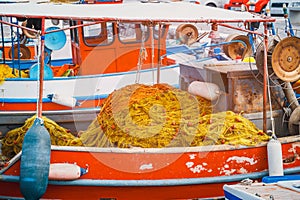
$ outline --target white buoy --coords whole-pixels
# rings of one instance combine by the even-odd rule
[[[66,106],[70,107],[74,107],[80,105],[75,98],[63,95],[57,94],[49,94],[51,95],[47,95],[49,96],[47,97],[51,99],[53,103],[55,103]]]
[[[213,101],[217,99],[220,95],[220,91],[219,86],[213,83],[197,81],[193,81],[189,86],[188,88],[188,92],[194,95],[203,97],[204,98]]]
[[[80,176],[88,172],[84,169],[79,167],[78,165],[69,163],[52,163],[54,164],[50,164],[49,175],[49,180],[75,180],[79,178],[80,178]]]
[[[273,138],[268,142],[267,146],[268,160],[269,177],[270,176],[282,176],[284,175],[283,170],[282,150],[281,144],[277,139]]]

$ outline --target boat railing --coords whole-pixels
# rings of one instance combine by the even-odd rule
[[[222,52],[221,47],[225,45],[229,45],[235,43],[241,43],[244,49],[246,49],[247,45],[244,41],[240,40],[233,40],[226,42],[214,43],[210,43],[210,44],[207,42],[201,43],[195,47],[191,47],[185,44],[172,46],[168,47],[167,50],[166,54],[165,54],[160,58],[162,59],[173,54],[182,53],[183,53],[194,56],[196,61],[201,61],[209,59],[215,58],[218,60],[227,60],[231,58],[220,56],[221,50]],[[204,56],[205,50],[205,49],[210,48],[212,52],[211,56]]]

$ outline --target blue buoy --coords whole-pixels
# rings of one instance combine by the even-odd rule
[[[22,149],[20,169],[20,189],[22,194],[26,200],[35,200],[40,198],[45,192],[47,188],[50,164],[50,159],[51,145],[50,136],[47,130],[44,126],[42,120],[38,118],[36,118],[31,128],[27,132],[24,137],[24,140],[22,145]]]
[[[59,49],[63,48],[66,43],[66,35],[64,31],[62,30],[60,30],[60,31],[48,33],[45,36],[45,45],[48,49],[53,50],[59,50]],[[48,27],[46,30],[46,32],[55,31],[60,29],[57,27]]]
[[[34,64],[30,67],[29,72],[29,77],[32,78],[37,79],[39,76],[39,64],[37,63],[35,64]],[[45,80],[52,79],[54,75],[53,76],[53,72],[51,68],[52,67],[47,66],[49,65],[44,65],[44,78]]]

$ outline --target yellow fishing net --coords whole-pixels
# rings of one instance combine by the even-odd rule
[[[98,117],[99,126],[96,133],[92,135],[96,138],[91,138],[90,129],[81,134],[81,139],[84,144],[90,146],[90,141],[97,146],[107,146],[130,147],[135,146],[147,148],[163,147],[168,146],[188,146],[190,135],[183,135],[178,132],[186,131],[190,134],[196,129],[193,129],[199,116],[211,112],[210,102],[196,97],[185,92],[174,88],[168,85],[158,84],[151,86],[138,84],[134,84],[115,91],[109,96],[102,107]],[[103,143],[98,143],[98,137],[101,137]],[[182,137],[186,139],[179,139]]]
[[[87,130],[79,132],[77,137],[70,133],[48,118],[44,117],[44,124],[50,134],[52,145],[67,146],[112,147],[128,148],[131,147],[154,148],[169,147],[180,147],[222,144],[243,145],[255,145],[263,141],[268,141],[270,137],[257,128],[254,123],[240,115],[229,111],[224,112],[212,113],[213,106],[210,101],[204,99],[190,94],[188,92],[177,89],[165,84],[158,84],[151,86],[139,84],[133,84],[122,88],[111,93],[105,101],[98,116],[90,125]],[[2,142],[2,153],[10,158],[21,150],[24,135],[32,124],[35,118],[35,116],[26,121],[24,126],[8,132]]]
[[[229,111],[212,114],[212,109],[211,102],[202,98],[194,96],[185,91],[180,90],[167,85],[159,84],[152,86],[134,84],[117,90],[110,94],[104,104],[98,117],[98,125],[96,120],[80,137],[84,145],[89,146],[105,147],[114,146],[125,148],[130,147],[154,148],[180,146],[194,146],[220,144],[228,144],[255,145],[262,141],[268,141],[270,137],[256,127],[254,123],[240,115]]]
[[[6,134],[2,141],[2,152],[5,156],[10,158],[14,156],[16,154],[21,151],[23,142],[24,136],[28,130],[32,125],[36,117],[37,116],[34,116],[26,120],[25,124],[21,127],[10,131]],[[41,117],[44,121],[44,125],[46,129],[47,129],[50,135],[52,145],[65,146],[82,146],[81,140],[73,135],[66,129],[60,126],[56,123],[50,119],[45,117]]]
[[[5,64],[0,64],[0,86],[5,80],[5,78],[13,78],[22,77],[26,78],[24,77],[30,77],[27,75],[29,74],[23,71],[20,71],[16,69],[14,69]]]

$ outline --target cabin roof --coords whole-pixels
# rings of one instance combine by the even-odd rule
[[[230,22],[261,21],[275,21],[275,18],[268,18],[264,16],[245,12],[240,12],[205,6],[192,3],[181,2],[163,3],[143,3],[137,2],[135,3],[113,4],[65,4],[42,3],[38,4],[34,3],[17,3],[1,4],[0,16],[10,16],[32,18],[38,18],[44,16],[45,18],[70,19],[96,20],[111,21],[125,21],[148,22],[196,22],[221,22],[219,23]]]

